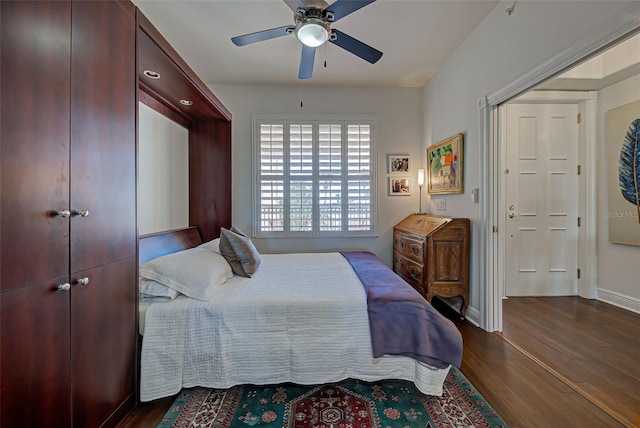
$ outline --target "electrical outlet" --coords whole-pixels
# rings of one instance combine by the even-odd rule
[[[437,210],[446,210],[446,199],[436,199],[435,203],[436,209]]]

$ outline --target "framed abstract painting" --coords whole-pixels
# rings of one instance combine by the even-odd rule
[[[427,189],[429,194],[450,194],[463,193],[463,134],[459,133],[438,143],[427,148],[428,176],[428,184]]]

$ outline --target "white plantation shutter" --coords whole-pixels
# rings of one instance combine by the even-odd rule
[[[318,200],[319,230],[322,232],[341,232],[343,228],[342,220],[343,218],[343,208],[342,204],[343,198],[342,179],[341,181],[343,160],[342,128],[341,124],[319,124],[318,156],[319,162],[318,173],[319,177],[318,186]]]
[[[370,230],[372,224],[371,219],[371,188],[372,178],[371,171],[372,167],[371,156],[371,129],[370,125],[348,125],[347,149],[348,167],[348,202],[347,206],[348,216],[348,231],[363,231]]]
[[[292,232],[311,232],[313,229],[313,182],[312,178],[313,170],[313,128],[311,124],[289,124],[289,212],[290,226],[289,230]]]
[[[259,184],[260,206],[260,230],[267,232],[284,232],[284,124],[262,124],[260,128],[259,148],[260,170],[259,174],[260,178]]]
[[[375,234],[375,139],[373,135],[373,119],[332,118],[325,119],[254,118],[255,129],[254,146],[258,168],[254,171],[257,185],[255,197],[256,207],[255,235],[259,237],[368,236]]]

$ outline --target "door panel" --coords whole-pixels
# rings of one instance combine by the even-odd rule
[[[71,304],[72,384],[74,408],[73,412],[74,426],[83,427],[96,427],[102,423],[129,397],[133,401],[136,357],[136,299],[135,278],[136,256],[127,259],[77,273],[72,276]],[[78,284],[80,278],[88,278],[89,282],[84,285]]]
[[[72,41],[71,100],[71,210],[89,210],[88,217],[74,216],[71,221],[71,273],[134,255],[136,251],[135,194],[136,88],[135,49],[135,22],[117,1],[91,2],[73,2]]]
[[[1,386],[1,421],[3,427],[71,427],[70,378],[69,291],[57,291],[57,285],[68,282],[69,277],[64,276],[59,278],[5,293],[0,295],[0,338],[2,353],[0,377]]]
[[[2,92],[0,110],[1,118],[0,144],[1,236],[1,261],[0,291],[6,291],[66,274],[69,266],[69,218],[51,216],[52,212],[69,209],[69,66],[71,9],[68,3],[50,2],[2,1],[0,18],[1,44],[1,82]]]
[[[577,295],[577,250],[578,182],[577,178],[578,142],[577,105],[549,104],[508,104],[506,108],[506,152],[508,172],[506,180],[506,223],[507,227],[506,250],[506,296],[530,296]]]

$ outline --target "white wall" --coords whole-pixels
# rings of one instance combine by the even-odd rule
[[[610,243],[608,237],[608,220],[605,214],[608,209],[608,169],[605,133],[605,114],[609,110],[636,101],[640,100],[640,75],[638,75],[598,91],[598,158],[604,160],[597,165],[603,167],[597,173],[597,201],[598,205],[597,214],[597,232],[598,282],[597,287],[599,299],[640,312],[640,246],[623,245]]]
[[[415,183],[418,168],[422,166],[422,156],[423,139],[421,131],[422,112],[420,106],[420,89],[405,89],[320,88],[276,87],[231,85],[212,85],[211,89],[231,112],[233,116],[232,135],[232,177],[234,189],[243,189],[233,193],[232,218],[234,226],[247,232],[251,231],[252,217],[251,183],[252,157],[252,114],[309,114],[326,115],[343,114],[372,115],[377,117],[378,212],[379,236],[374,238],[258,239],[253,240],[259,251],[267,253],[327,251],[345,249],[365,249],[373,252],[390,267],[392,256],[392,226],[419,208],[417,188],[412,189],[412,196],[387,196],[386,153],[397,152],[409,153],[412,157],[411,176]],[[300,108],[301,95],[304,107]]]
[[[143,104],[139,102],[139,163],[138,204],[138,231],[140,235],[179,228],[189,226],[189,193],[188,144],[188,130]]]
[[[507,86],[523,75],[575,43],[590,31],[603,25],[629,8],[633,2],[611,1],[530,1],[516,2],[515,12],[510,16],[504,11],[515,3],[511,0],[499,3],[489,15],[449,58],[430,82],[424,87],[423,96],[425,148],[461,131],[465,134],[465,195],[448,195],[446,215],[468,217],[472,219],[471,309],[479,311],[482,320],[484,308],[479,307],[481,294],[479,272],[480,206],[472,202],[469,196],[469,189],[479,186],[482,167],[480,163],[480,128],[481,118],[478,104],[480,99]]]

